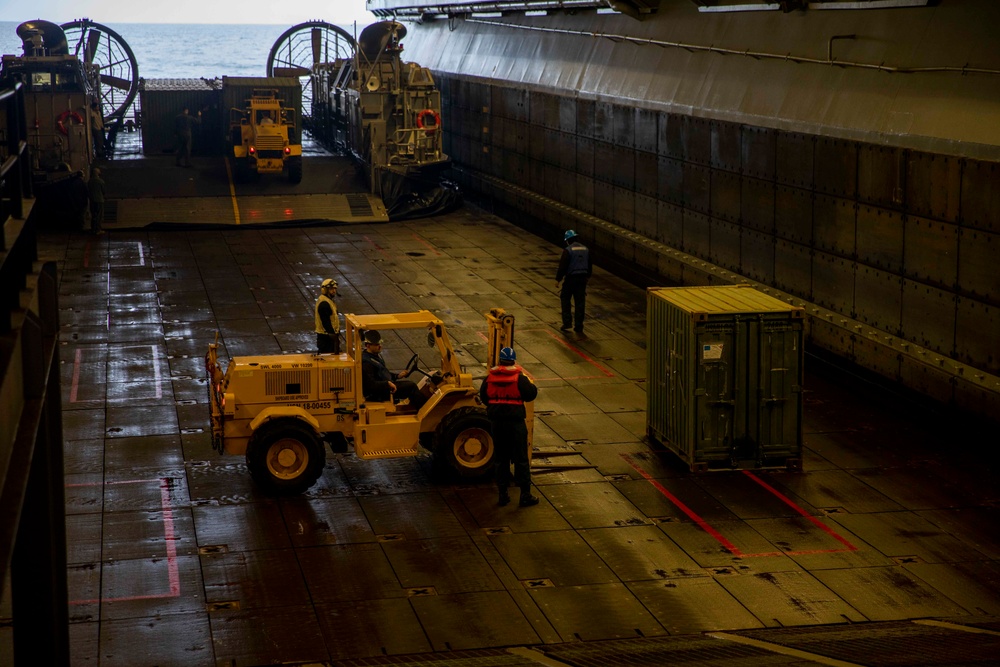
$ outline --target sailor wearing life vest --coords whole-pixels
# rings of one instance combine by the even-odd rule
[[[511,479],[511,463],[514,467],[513,480],[520,489],[519,507],[538,505],[539,499],[531,493],[530,465],[528,459],[528,450],[525,402],[532,402],[537,397],[537,388],[516,364],[516,354],[512,348],[506,347],[499,352],[499,365],[491,368],[480,389],[480,398],[487,407],[487,415],[491,422],[493,439],[495,446],[494,462],[496,482],[499,490],[499,506],[506,506],[510,501],[508,490]]]
[[[331,353],[340,354],[339,321],[336,304],[333,299],[337,293],[338,284],[336,280],[328,278],[321,283],[321,292],[315,303],[314,313],[317,350],[317,354]]]
[[[556,285],[563,281],[560,296],[562,312],[562,330],[567,331],[572,327],[577,333],[582,334],[585,314],[585,304],[587,283],[592,273],[592,264],[589,249],[577,240],[577,233],[573,230],[567,230],[564,236],[566,246],[561,255],[556,277]],[[575,304],[575,319],[571,304],[571,299]]]

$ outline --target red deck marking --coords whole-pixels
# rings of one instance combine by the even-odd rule
[[[74,403],[77,402],[79,384],[80,374],[80,368],[82,352],[81,348],[76,348],[75,354],[70,396],[70,403]]]
[[[103,602],[119,602],[154,599],[174,598],[180,596],[180,580],[177,559],[176,538],[169,488],[169,478],[164,477],[155,479],[126,480],[115,482],[75,484],[65,484],[66,488],[93,486],[102,486],[124,484],[137,484],[154,482],[158,483],[160,492],[167,557],[167,572],[170,592],[166,593],[110,598],[99,597],[95,599],[75,600],[68,601],[72,605],[93,604]]]
[[[642,468],[627,454],[621,454],[622,458],[636,470],[662,494],[704,530],[735,556],[740,557],[745,556],[738,548],[697,514],[687,506]]]
[[[442,254],[433,246],[424,239],[417,234],[413,232],[412,236],[419,242],[424,245],[436,255],[441,256]]]
[[[743,470],[743,473],[811,522],[839,542],[845,546],[847,551],[856,551],[857,547],[851,543],[827,526],[811,515],[787,497],[748,470]]]
[[[180,595],[180,582],[177,561],[176,535],[175,534],[168,478],[160,478],[161,506],[163,510],[164,537],[167,554],[168,572],[170,591],[170,597],[176,597]]]
[[[586,361],[598,369],[602,373],[604,377],[614,377],[615,373],[602,365],[587,354],[582,350],[571,344],[564,338],[557,335],[550,331],[546,330],[546,333],[555,340],[574,352]],[[583,378],[561,378],[564,379],[585,379]]]
[[[806,555],[852,551],[856,551],[857,547],[853,545],[841,536],[809,514],[795,503],[749,471],[741,471],[748,476],[839,542],[847,548],[822,549],[797,551],[782,551],[751,553],[743,553],[717,530],[688,507],[643,469],[627,454],[621,454],[621,457],[677,507],[736,557],[741,558]]]
[[[557,336],[550,331],[542,329],[521,329],[522,332],[531,331],[543,331],[575,353],[599,370],[603,374],[599,375],[584,376],[562,377],[536,377],[525,371],[525,374],[534,381],[543,381],[593,379],[598,379],[604,377],[615,377],[614,372],[609,370],[603,366],[581,350],[571,345],[564,339]],[[479,331],[476,332],[484,341],[488,342],[486,335]]]
[[[381,253],[389,260],[390,256],[385,249],[380,246],[367,235],[363,237],[363,238],[377,250]]]

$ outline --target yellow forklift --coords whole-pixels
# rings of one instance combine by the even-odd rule
[[[254,90],[243,109],[230,109],[230,132],[237,181],[248,181],[252,176],[267,173],[280,174],[286,170],[290,182],[296,184],[301,182],[303,174],[302,146],[295,129],[294,110],[286,107],[280,98],[277,90],[267,89]]]
[[[349,442],[361,460],[417,456],[422,446],[433,453],[437,464],[446,465],[463,477],[480,477],[490,473],[495,450],[489,422],[470,373],[461,368],[443,322],[428,310],[410,313],[345,316],[346,353],[336,354],[299,354],[233,357],[224,370],[218,361],[218,341],[210,345],[205,359],[208,378],[213,446],[220,453],[244,455],[252,478],[265,492],[284,495],[302,493],[316,483],[325,465],[325,440],[336,451],[344,451]],[[432,370],[421,369],[417,353],[412,356],[406,367],[410,377],[421,375],[418,386],[427,401],[418,410],[406,402],[366,401],[362,392],[362,355],[365,330],[424,330],[440,364]],[[497,365],[500,348],[513,346],[514,316],[495,308],[487,314],[489,366]],[[529,450],[533,412],[528,404]]]

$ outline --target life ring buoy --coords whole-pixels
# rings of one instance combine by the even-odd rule
[[[441,118],[439,113],[432,109],[424,109],[417,115],[416,120],[417,127],[429,134],[431,134],[441,127]],[[429,126],[425,124],[425,119],[429,117],[433,118],[433,124]]]
[[[72,118],[75,123],[80,125],[84,124],[84,119],[82,115],[75,111],[68,110],[61,113],[56,120],[56,125],[59,131],[64,135],[68,135],[68,131],[65,125],[66,118]]]

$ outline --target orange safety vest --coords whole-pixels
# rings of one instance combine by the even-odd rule
[[[498,366],[490,369],[487,379],[486,393],[489,405],[524,405],[518,386],[518,380],[521,374],[521,369],[516,366]]]

